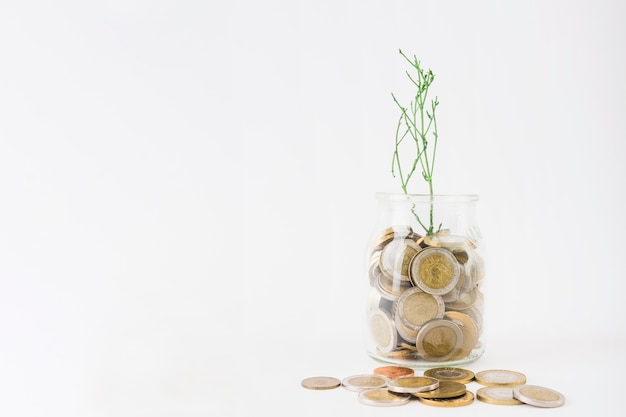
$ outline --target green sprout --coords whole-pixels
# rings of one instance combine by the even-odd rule
[[[416,89],[415,98],[410,102],[408,107],[402,106],[396,97],[392,92],[392,98],[401,111],[398,121],[395,137],[395,147],[392,163],[392,177],[399,177],[404,194],[409,194],[407,185],[419,168],[423,178],[427,183],[431,201],[428,226],[421,220],[413,205],[412,211],[417,221],[429,236],[435,233],[433,222],[433,206],[432,202],[433,190],[433,176],[438,137],[437,125],[435,112],[439,103],[437,97],[428,101],[429,89],[434,80],[435,76],[430,69],[425,71],[415,56],[411,59],[399,50],[400,55],[411,65],[411,73],[407,69],[406,74]],[[400,146],[405,139],[413,144],[414,150],[414,158],[407,171],[403,171],[399,152]]]

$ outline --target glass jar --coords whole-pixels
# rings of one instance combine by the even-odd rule
[[[476,220],[477,195],[428,195],[389,193],[377,193],[378,213],[376,224],[368,246],[366,271],[369,286],[366,312],[367,326],[366,348],[369,355],[382,362],[413,367],[453,366],[469,363],[480,357],[484,353],[483,333],[485,264],[481,252],[481,236]]]

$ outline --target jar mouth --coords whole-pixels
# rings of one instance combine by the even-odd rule
[[[455,203],[462,203],[475,202],[479,200],[479,196],[476,194],[432,194],[434,195],[426,194],[411,194],[387,192],[378,192],[374,194],[377,200],[398,201],[428,202]]]

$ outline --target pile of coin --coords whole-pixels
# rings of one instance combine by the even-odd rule
[[[475,377],[475,381],[485,386],[477,391],[476,395],[479,400],[486,403],[500,405],[516,405],[527,404],[539,407],[548,408],[559,407],[565,403],[565,397],[560,393],[549,388],[533,385],[527,385],[525,375],[518,372],[506,370],[489,370],[477,373]]]
[[[439,367],[426,370],[422,376],[416,376],[413,369],[401,366],[385,366],[374,369],[371,374],[363,374],[346,377],[342,380],[332,377],[315,377],[307,378],[302,381],[302,386],[309,389],[320,390],[331,389],[341,386],[350,391],[357,392],[359,403],[372,406],[395,406],[404,405],[414,400],[427,405],[439,407],[458,407],[472,404],[475,398],[487,404],[506,405],[515,405],[526,404],[546,408],[560,407],[565,403],[565,397],[557,391],[536,385],[526,385],[526,377],[520,372],[504,370],[489,370],[476,373],[467,369],[451,367]],[[476,391],[476,396],[467,388],[467,384],[475,382],[484,386]]]
[[[443,231],[433,235],[419,236],[409,225],[388,227],[374,239],[369,252],[368,277],[371,290],[367,311],[370,341],[374,348],[370,349],[370,355],[377,359],[402,364],[414,364],[418,362],[461,362],[472,356],[472,352],[482,351],[480,337],[482,333],[484,300],[480,287],[484,278],[484,261],[478,253],[476,244],[469,238]]]

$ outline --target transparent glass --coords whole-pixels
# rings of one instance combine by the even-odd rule
[[[431,195],[377,193],[378,215],[368,247],[366,268],[368,288],[366,312],[366,348],[369,355],[382,362],[413,367],[453,366],[472,362],[484,354],[483,330],[485,265],[480,231],[477,222],[476,206],[479,199],[476,195]]]

